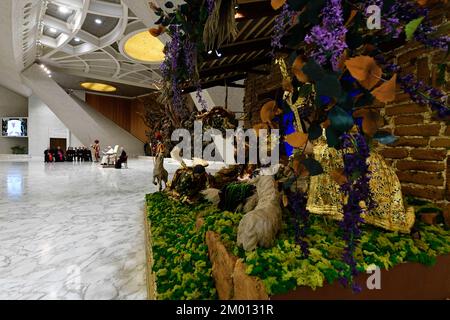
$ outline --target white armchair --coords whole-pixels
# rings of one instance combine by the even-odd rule
[[[102,160],[102,164],[110,165],[114,165],[117,160],[119,148],[119,145],[115,145],[114,149],[112,148],[107,151],[108,152],[103,152],[104,155]]]

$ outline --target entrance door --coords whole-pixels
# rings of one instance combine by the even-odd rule
[[[67,147],[67,139],[63,138],[50,138],[50,148],[53,149],[57,149],[58,145],[61,149],[65,154]]]

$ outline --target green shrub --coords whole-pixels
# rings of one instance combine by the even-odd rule
[[[234,213],[220,210],[210,204],[187,205],[171,199],[161,193],[147,195],[148,218],[151,222],[154,262],[153,270],[156,274],[158,299],[217,299],[211,272],[211,267],[205,242],[205,234],[208,229],[220,234],[223,242],[230,252],[243,259],[247,266],[246,272],[261,279],[270,295],[285,293],[299,286],[307,286],[314,289],[335,281],[350,271],[347,265],[341,261],[342,251],[345,245],[336,222],[314,215],[310,217],[311,225],[307,232],[307,240],[310,250],[310,257],[304,259],[299,245],[295,243],[294,231],[287,212],[284,213],[282,229],[274,246],[268,249],[259,248],[251,252],[246,252],[236,246],[237,229],[243,213]],[[420,238],[393,232],[389,232],[367,225],[363,226],[361,239],[355,251],[359,270],[363,271],[373,264],[385,269],[389,269],[403,262],[418,262],[428,265],[434,265],[437,256],[450,253],[450,232],[438,226],[430,226],[420,223],[416,223]],[[196,221],[200,215],[204,220],[204,224],[198,231],[195,227]]]

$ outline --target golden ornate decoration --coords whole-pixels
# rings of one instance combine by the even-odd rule
[[[402,195],[400,182],[393,169],[387,165],[382,156],[375,152],[371,152],[368,160],[369,168],[371,175],[369,184],[373,199],[376,204],[376,208],[364,212],[362,216],[366,223],[392,231],[396,231],[404,233],[409,233],[414,223],[415,219],[414,209],[412,207],[405,209]],[[343,220],[343,212],[344,194],[340,191],[340,187],[332,178],[330,173],[336,169],[343,168],[343,151],[328,147],[325,138],[321,137],[314,147],[314,156],[322,165],[325,172],[321,175],[311,177],[308,197],[307,208],[311,213],[327,216],[337,220]]]

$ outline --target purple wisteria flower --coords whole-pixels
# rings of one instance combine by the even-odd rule
[[[292,192],[288,194],[288,200],[293,212],[293,216],[292,218],[295,230],[295,236],[296,242],[300,245],[304,258],[307,258],[309,255],[308,243],[304,240],[306,237],[307,228],[309,227],[309,212],[306,208],[307,202],[307,198],[305,193],[301,192]]]
[[[353,277],[358,274],[356,260],[354,256],[354,252],[359,241],[361,234],[360,226],[364,221],[361,215],[364,211],[360,204],[364,202],[369,210],[374,208],[375,204],[372,198],[369,182],[370,182],[370,174],[369,167],[367,160],[371,153],[363,135],[359,133],[353,135],[346,133],[341,136],[342,145],[346,152],[344,155],[344,173],[347,178],[347,182],[341,185],[341,190],[347,198],[347,200],[343,207],[343,220],[338,224],[343,232],[343,238],[347,244],[343,254],[343,260],[350,268],[350,272],[344,277],[339,280],[344,285],[352,285],[352,289],[357,292],[361,289],[353,283]]]
[[[292,20],[295,15],[295,11],[291,10],[287,2],[282,7],[281,13],[276,17],[274,25],[274,29],[273,34],[271,40],[271,44],[272,50],[270,54],[273,58],[275,55],[275,51],[282,48],[283,46],[281,43],[282,38],[286,35],[286,26],[287,22],[290,26]]]
[[[407,74],[397,78],[401,88],[406,93],[408,93],[412,100],[416,103],[423,106],[428,105],[434,112],[435,110],[437,116],[442,119],[447,119],[450,115],[450,108],[448,104],[448,95],[440,90],[427,85],[424,81],[417,80],[413,74]],[[388,63],[385,60],[382,56],[377,56],[376,59],[379,63],[383,65],[386,72],[399,74],[402,72],[401,67],[396,64]]]
[[[178,64],[182,45],[181,40],[181,32],[179,26],[175,25],[171,25],[169,28],[169,34],[172,36],[171,41],[166,44],[166,52],[165,61],[161,64],[160,68],[163,77],[165,81],[170,83],[172,88],[172,101],[173,105],[176,110],[181,111],[183,103],[182,94],[182,90],[179,83],[178,74]]]
[[[211,15],[214,9],[215,5],[215,0],[206,0],[207,10],[208,10],[208,14]]]
[[[381,30],[383,34],[388,35],[392,35],[393,38],[398,38],[402,32],[402,27],[401,27],[399,19],[396,17],[382,14],[381,17]],[[371,0],[367,5],[367,6],[374,5],[378,6],[381,10],[382,9],[384,4],[384,0]],[[364,12],[367,18],[369,16],[368,12]]]
[[[197,88],[196,97],[200,105],[201,105],[203,110],[206,111],[207,109],[207,103],[205,99],[203,98],[201,85],[199,80],[197,83]]]
[[[195,44],[187,39],[184,42],[183,48],[184,56],[184,63],[187,69],[188,77],[191,78],[195,75],[196,61],[197,61],[196,52],[196,48]]]
[[[430,12],[429,8],[419,6],[414,2],[403,0],[397,0],[388,11],[385,16],[391,21],[399,26],[403,23],[404,24],[421,17],[425,18],[418,27],[414,34],[414,38],[427,46],[444,50],[448,50],[450,41],[450,36],[432,37],[432,34],[438,29],[432,25],[428,18]]]
[[[323,65],[330,61],[334,70],[337,71],[340,58],[347,46],[345,41],[345,37],[347,30],[344,25],[341,0],[329,0],[322,11],[322,24],[314,26],[309,34],[305,38],[305,43],[316,45],[312,52],[311,56],[318,64]]]

